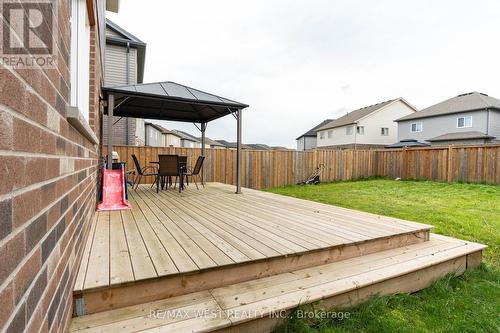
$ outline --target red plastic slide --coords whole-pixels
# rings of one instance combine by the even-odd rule
[[[102,182],[103,186],[102,193],[102,202],[98,204],[97,211],[104,211],[117,210],[130,209],[132,208],[129,202],[127,201],[125,193],[125,185],[126,187],[124,169],[122,168],[116,170],[104,169]]]

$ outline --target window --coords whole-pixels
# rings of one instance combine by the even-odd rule
[[[357,134],[364,135],[364,126],[357,126]]]
[[[419,123],[412,123],[411,126],[411,132],[413,133],[418,132],[422,132],[422,122],[417,122]]]
[[[333,138],[333,130],[329,130],[328,133],[328,137],[329,139]]]
[[[472,127],[472,116],[467,116],[463,117],[459,117],[457,120],[457,127],[459,128],[463,128]]]
[[[325,137],[325,132],[319,132],[319,137],[320,139],[324,139]]]
[[[346,128],[346,135],[352,135],[353,133],[353,127],[351,126],[347,127]]]
[[[89,78],[90,44],[90,28],[87,13],[86,0],[72,0],[71,36],[70,65],[71,79],[71,87],[70,102],[72,107],[77,107],[87,121],[89,116]]]
[[[389,128],[381,128],[381,135],[384,136],[388,136],[389,134]]]

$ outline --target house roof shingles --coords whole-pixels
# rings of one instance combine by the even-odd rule
[[[480,139],[493,139],[494,137],[483,133],[478,131],[469,131],[465,132],[458,132],[448,133],[429,139],[426,140],[432,142],[441,141],[452,141],[459,140]]]
[[[500,100],[478,92],[472,92],[470,93],[462,94],[431,106],[422,110],[398,119],[395,121],[400,121],[424,118],[448,114],[487,109],[500,109]]]
[[[360,119],[390,104],[399,99],[393,99],[387,101],[365,107],[350,112],[345,115],[326,124],[317,129],[317,131],[340,127],[347,125],[356,123]]]
[[[296,140],[300,139],[302,137],[316,137],[317,134],[316,133],[318,128],[319,128],[334,120],[335,119],[326,119],[319,124],[312,128],[308,131],[296,138]]]

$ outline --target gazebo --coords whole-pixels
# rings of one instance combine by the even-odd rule
[[[196,89],[170,81],[161,82],[107,87],[101,88],[107,103],[104,113],[108,115],[107,125],[108,139],[108,168],[112,167],[113,140],[112,136],[113,116],[163,120],[185,122],[190,122],[196,125],[201,133],[201,147],[202,155],[205,155],[205,134],[207,123],[214,120],[230,114],[235,117],[237,125],[236,193],[241,193],[241,143],[242,121],[242,110],[248,107],[248,105]]]

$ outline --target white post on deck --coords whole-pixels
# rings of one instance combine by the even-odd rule
[[[114,98],[114,94],[109,94],[108,97],[108,106],[107,104],[108,112],[107,132],[108,146],[107,168],[112,170],[113,156],[113,145],[112,147],[113,141],[113,133],[112,129],[113,123]]]
[[[236,165],[237,163],[236,170],[236,193],[239,194],[241,193],[241,164],[242,160],[241,155],[241,142],[242,120],[242,111],[240,108],[236,113],[237,119],[236,117],[237,123],[237,148]]]
[[[205,156],[205,148],[206,134],[205,136],[206,128],[206,124],[207,123],[203,122],[201,124],[201,155],[204,156]],[[203,186],[204,184],[204,173],[205,163],[202,164],[201,175],[201,180]]]

